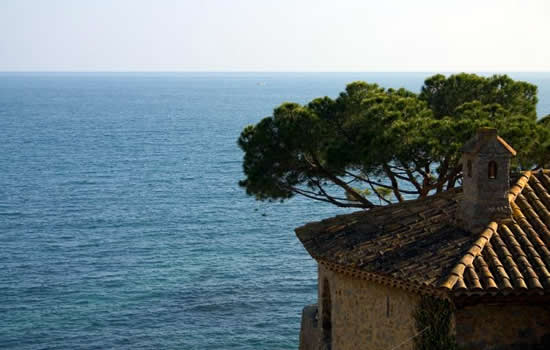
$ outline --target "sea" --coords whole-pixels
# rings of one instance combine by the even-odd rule
[[[318,96],[336,97],[350,81],[363,80],[394,88],[404,87],[417,92],[430,73],[0,73],[0,349],[298,349],[301,308],[317,301],[316,265],[298,241],[293,229],[308,222],[350,211],[296,197],[283,203],[258,202],[237,185],[242,177],[242,153],[235,142],[243,128],[272,113],[273,108],[286,101],[305,103]],[[531,82],[539,86],[539,116],[550,114],[550,73],[509,73],[513,78]]]

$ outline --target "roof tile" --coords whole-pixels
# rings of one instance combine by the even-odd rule
[[[512,217],[501,222],[492,222],[480,233],[476,235],[463,231],[454,224],[455,213],[462,196],[461,189],[454,189],[434,196],[341,216],[306,225],[295,230],[308,252],[316,259],[331,268],[343,271],[354,271],[354,275],[406,288],[412,288],[421,293],[428,292],[433,294],[441,291],[458,295],[537,293],[550,293],[550,170],[523,172],[512,186],[508,194],[512,209]]]

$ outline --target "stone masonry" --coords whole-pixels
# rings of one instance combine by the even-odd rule
[[[302,343],[300,350],[315,350],[322,349],[345,350],[387,350],[405,342],[399,349],[404,350],[413,350],[413,343],[411,338],[415,333],[415,322],[412,315],[420,299],[418,295],[397,288],[359,279],[340,273],[331,271],[320,265],[319,270],[319,303],[317,328],[320,339]],[[311,337],[311,332],[307,329],[302,329],[302,334]]]
[[[546,303],[504,304],[493,303],[495,304],[479,304],[460,308],[455,312],[456,338],[460,346],[465,349],[494,350],[537,350],[550,349],[550,305]]]
[[[479,129],[476,137],[471,140],[470,144],[466,144],[463,148],[464,153],[462,158],[463,172],[463,190],[464,196],[460,205],[460,209],[462,225],[467,231],[478,232],[492,220],[504,219],[511,217],[511,210],[507,195],[510,185],[510,161],[515,152],[512,148],[499,138],[495,129]]]

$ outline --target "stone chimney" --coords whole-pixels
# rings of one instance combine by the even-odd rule
[[[511,217],[511,209],[507,194],[510,186],[510,158],[516,155],[516,151],[501,138],[497,135],[497,130],[493,128],[480,128],[475,136],[465,143],[462,148],[463,190],[463,199],[460,204],[459,217],[461,225],[465,230],[476,233],[483,228],[491,221],[505,219]]]

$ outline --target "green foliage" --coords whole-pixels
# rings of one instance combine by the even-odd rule
[[[452,334],[451,329],[451,324],[452,316],[454,311],[453,306],[448,300],[443,300],[431,297],[423,296],[413,315],[416,325],[416,329],[417,335],[414,339],[414,350],[452,350],[457,349],[455,338]]]
[[[363,196],[368,196],[372,194],[372,193],[368,188],[362,190],[357,188],[353,188],[354,192],[353,193],[347,192],[346,193],[346,199],[348,199],[350,201],[359,201],[358,196],[357,198],[356,194],[359,194]]]
[[[426,79],[419,95],[403,89],[385,89],[377,85],[364,82],[352,82],[335,100],[328,97],[318,98],[304,106],[293,103],[285,103],[275,109],[273,115],[262,119],[258,124],[246,127],[237,142],[245,154],[243,164],[246,178],[239,183],[248,193],[260,200],[283,200],[298,194],[344,207],[370,208],[380,204],[417,197],[422,197],[454,187],[461,179],[460,148],[481,126],[491,126],[519,152],[514,162],[515,170],[547,166],[550,162],[550,120],[548,116],[536,122],[537,87],[528,83],[515,81],[504,75],[496,75],[488,78],[470,74],[456,74],[448,77],[437,75]],[[371,196],[377,196],[380,203],[373,203]]]
[[[427,102],[437,119],[447,116],[453,116],[459,107],[477,100],[482,105],[497,105],[508,111],[512,115],[523,115],[536,119],[537,87],[525,82],[517,82],[505,75],[496,75],[486,78],[471,74],[462,73],[447,77],[439,74],[425,80],[419,98]]]
[[[550,168],[550,114],[540,119],[537,123],[539,127],[537,131],[538,133],[537,137],[533,140],[536,144],[535,149],[543,150],[532,155],[539,167],[546,168]]]
[[[392,194],[392,190],[391,189],[379,186],[375,188],[374,191],[379,199],[379,203],[382,204],[382,201],[386,201],[384,202],[389,203],[389,199],[388,199],[391,195]]]
[[[538,123],[538,124],[546,126],[550,126],[550,114],[547,115],[539,120]]]

